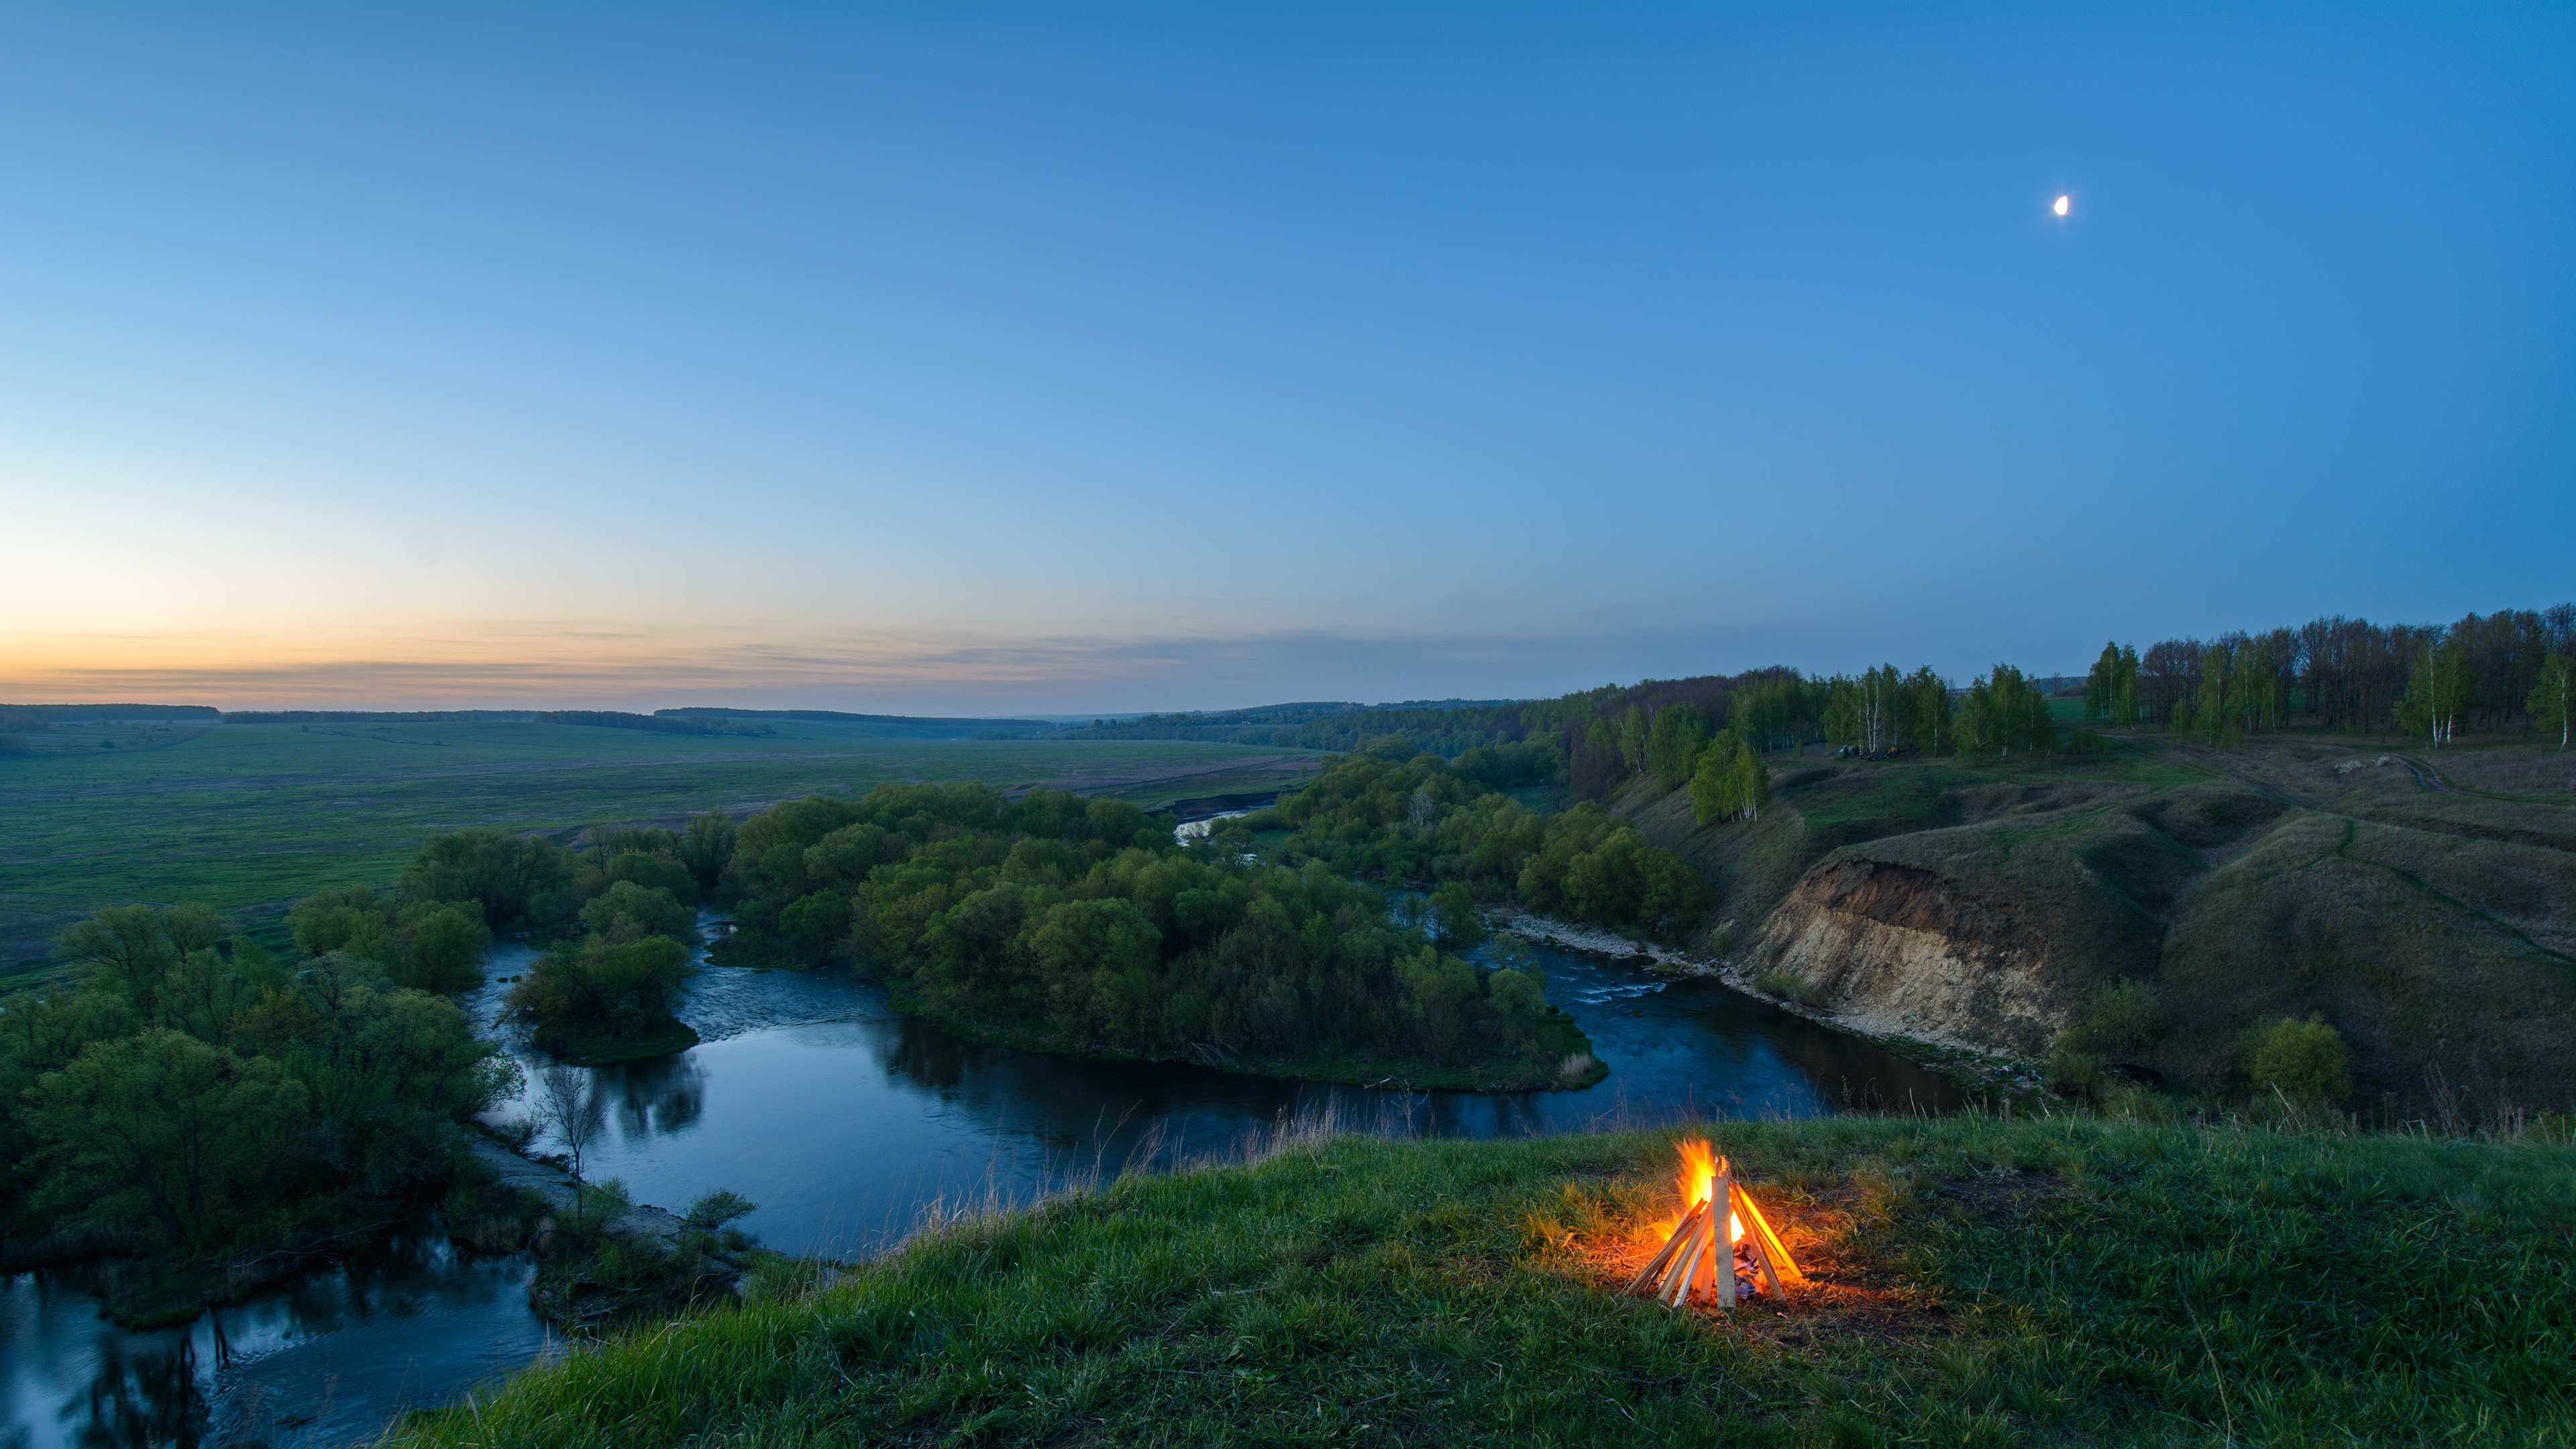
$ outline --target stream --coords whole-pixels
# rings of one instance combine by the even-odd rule
[[[1577,1017],[1612,1074],[1581,1093],[1414,1093],[1286,1082],[1175,1064],[1095,1061],[981,1046],[889,1009],[883,992],[836,968],[804,972],[706,968],[691,985],[681,1015],[703,1038],[696,1048],[662,1059],[588,1070],[604,1123],[581,1163],[588,1179],[623,1178],[635,1200],[681,1211],[701,1193],[729,1187],[761,1205],[739,1225],[781,1251],[852,1259],[896,1242],[929,1212],[1029,1197],[1124,1169],[1234,1153],[1284,1125],[1329,1122],[1346,1130],[1440,1136],[1511,1136],[1713,1117],[1808,1117],[1864,1105],[1951,1111],[1963,1099],[1944,1079],[1890,1052],[1706,981],[1662,979],[1636,964],[1538,947],[1550,1000]],[[401,1409],[451,1403],[560,1348],[524,1301],[531,1269],[524,1255],[467,1255],[426,1224],[371,1253],[294,1279],[180,1329],[127,1332],[101,1318],[88,1289],[109,1266],[41,1270],[0,1278],[0,1449],[146,1445],[325,1446],[373,1437]],[[501,941],[487,962],[494,978],[526,970],[529,947]],[[494,1022],[504,984],[496,980],[468,1000],[479,1023]]]

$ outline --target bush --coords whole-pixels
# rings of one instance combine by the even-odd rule
[[[2052,1044],[2049,1056],[2048,1085],[2050,1090],[2065,1096],[2090,1095],[2100,1087],[2106,1059],[2092,1048],[2091,1033],[2082,1026],[2061,1032]]]
[[[702,1231],[711,1232],[756,1210],[757,1204],[728,1189],[719,1189],[699,1197],[691,1204],[685,1216],[686,1226]]]
[[[1765,994],[1784,999],[1796,999],[1802,996],[1808,987],[1805,980],[1793,973],[1774,970],[1760,973],[1755,980],[1756,989]]]
[[[2092,1044],[2111,1056],[2129,1056],[2142,1052],[2164,1033],[2165,1019],[2161,1003],[2153,986],[2142,978],[2118,981],[2101,991],[2086,1025]]]
[[[2249,1072],[2257,1093],[2277,1092],[2297,1103],[2339,1102],[2350,1094],[2350,1050],[2337,1031],[2314,1013],[2304,1022],[2287,1017],[2258,1030],[2251,1036]]]

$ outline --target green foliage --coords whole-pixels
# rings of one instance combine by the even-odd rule
[[[2247,1069],[2257,1092],[2277,1091],[2296,1103],[2333,1103],[2350,1096],[2350,1050],[2338,1032],[2319,1015],[2312,1014],[2305,1022],[2286,1017],[2250,1033]]]
[[[1690,777],[1711,733],[1706,711],[1694,704],[1683,702],[1668,705],[1655,712],[1644,750],[1646,768],[1665,791],[1677,788]]]
[[[700,1316],[535,1367],[488,1396],[403,1423],[387,1441],[400,1449],[627,1444],[935,1443],[1612,1445],[2562,1443],[2576,1426],[2576,1296],[2565,1292],[2576,1158],[2564,1145],[2474,1145],[2095,1119],[2058,1112],[2047,1119],[1969,1115],[1717,1123],[1707,1130],[1808,1266],[1830,1265],[1825,1290],[1724,1321],[1615,1296],[1671,1210],[1672,1132],[1479,1141],[1292,1139],[1253,1164],[1122,1179],[1020,1212],[975,1215],[849,1269],[818,1292]],[[1854,1282],[1876,1293],[1884,1331],[1843,1331]]]
[[[566,897],[573,880],[573,862],[564,850],[542,837],[516,837],[497,830],[473,829],[440,835],[426,842],[403,870],[399,891],[405,901],[476,902],[485,924],[496,930],[552,927],[569,918],[579,903]]]
[[[512,989],[508,998],[511,1013],[532,1025],[535,1044],[557,1054],[601,1040],[629,1040],[668,1032],[683,985],[696,970],[689,962],[690,948],[666,934],[624,934],[610,929],[545,951]],[[631,927],[632,918],[620,916],[620,927]],[[659,892],[638,892],[668,902]]]
[[[1703,749],[1691,778],[1690,789],[1696,821],[1702,825],[1733,819],[1757,818],[1769,798],[1769,773],[1755,752],[1745,746],[1732,730],[1722,732]]]
[[[203,907],[113,907],[63,932],[60,952],[90,969],[77,989],[41,997],[24,992],[0,1004],[0,1091],[22,1106],[0,1132],[11,1173],[4,1208],[13,1234],[97,1232],[181,1256],[280,1242],[407,1196],[446,1177],[453,1147],[450,1124],[497,1101],[515,1075],[507,1059],[473,1037],[462,1012],[450,1001],[395,984],[377,959],[334,948],[290,972],[253,942],[221,938],[222,921]],[[318,931],[328,911],[304,917]]]
[[[729,817],[719,810],[712,810],[691,818],[678,843],[677,855],[702,891],[714,888],[735,850],[736,830]]]
[[[2106,643],[2104,650],[2088,674],[2085,693],[2085,714],[2087,718],[2104,720],[2117,729],[2133,727],[2139,720],[2138,680],[2139,660],[2135,647]]]
[[[644,886],[630,879],[617,880],[583,904],[577,917],[588,931],[616,943],[634,942],[649,937],[664,937],[692,947],[698,943],[694,912],[664,889]]]
[[[800,955],[826,939],[889,980],[902,1004],[979,1034],[1038,1045],[1231,1064],[1376,1060],[1541,1086],[1578,1035],[1545,1004],[1528,973],[1482,968],[1454,954],[1482,934],[1473,891],[1462,881],[1437,891],[1410,923],[1394,919],[1384,894],[1316,861],[1302,870],[1240,861],[1244,837],[1233,831],[1190,851],[1133,806],[1038,789],[1014,803],[981,786],[883,786],[863,799],[791,801],[743,823],[727,878],[738,889],[739,934],[716,949],[726,962]],[[1351,757],[1278,809],[1302,824],[1355,777],[1385,786],[1368,799],[1406,821],[1439,818],[1428,789],[1500,803],[1533,822],[1540,819],[1430,756],[1396,762],[1365,754]]]
[[[286,919],[297,949],[314,957],[338,951],[376,963],[396,984],[440,995],[469,991],[483,984],[482,961],[491,941],[478,900],[408,902],[358,885],[320,892],[294,904]]]
[[[1958,754],[1979,758],[2006,758],[2050,752],[2055,744],[2054,723],[2044,696],[2014,666],[1999,663],[1990,674],[1973,681],[1956,716]]]
[[[1758,974],[1754,983],[1757,990],[1767,995],[1787,1000],[1810,1001],[1811,983],[1795,973],[1779,970],[1768,970]]]
[[[2098,1090],[2102,1083],[2107,1058],[2095,1049],[2090,1030],[2077,1026],[2062,1032],[2052,1041],[2048,1057],[2047,1084],[2050,1090],[2064,1096],[2087,1096]]]
[[[1398,762],[1348,756],[1323,770],[1309,787],[1283,800],[1275,813],[1293,829],[1282,854],[1325,861],[1342,873],[1374,876],[1392,882],[1423,880],[1458,883],[1485,899],[1514,895],[1534,910],[1664,938],[1678,937],[1709,909],[1710,891],[1695,871],[1589,801],[1543,817],[1431,756]]]
[[[756,1210],[759,1205],[729,1189],[719,1189],[697,1198],[687,1210],[684,1220],[689,1228],[712,1232]]]
[[[2163,1035],[2167,1017],[2153,985],[2143,978],[2128,978],[2107,986],[2097,998],[2086,1024],[2092,1040],[2113,1056],[2133,1056],[2144,1051]]]

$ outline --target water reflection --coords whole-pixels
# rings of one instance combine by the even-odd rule
[[[703,1042],[676,1057],[591,1069],[586,1078],[609,1126],[584,1153],[589,1177],[623,1177],[637,1201],[678,1209],[714,1188],[731,1187],[762,1205],[744,1225],[785,1250],[855,1257],[896,1239],[936,1206],[1019,1200],[1091,1175],[1237,1151],[1282,1124],[1330,1119],[1346,1130],[1412,1135],[1513,1136],[1714,1116],[1804,1117],[1864,1106],[1944,1111],[1960,1101],[1945,1081],[1888,1052],[1704,981],[1667,981],[1641,967],[1540,948],[1550,999],[1576,1015],[1613,1073],[1580,1093],[1422,1093],[1306,1085],[1170,1064],[1090,1061],[982,1046],[889,1010],[882,993],[845,973],[707,969],[682,1011]],[[524,1302],[530,1268],[522,1259],[468,1259],[426,1232],[182,1329],[128,1334],[98,1318],[91,1292],[103,1270],[17,1275],[0,1298],[0,1449],[177,1444],[324,1445],[372,1437],[401,1407],[447,1402],[546,1353],[549,1337]],[[504,942],[492,954],[495,977],[526,970],[527,949]],[[505,984],[495,982],[473,1002],[479,1019],[492,1025]]]
[[[24,1272],[0,1281],[0,1383],[7,1414],[0,1445],[38,1449],[68,1446],[336,1445],[371,1437],[402,1407],[450,1402],[460,1390],[514,1371],[548,1352],[548,1334],[524,1305],[530,1266],[519,1258],[474,1258],[458,1253],[435,1231],[401,1235],[363,1259],[306,1275],[251,1302],[214,1311],[181,1328],[140,1331],[121,1330],[99,1315],[96,1294],[116,1272],[115,1264]]]
[[[1512,1136],[1721,1116],[1796,1117],[1862,1107],[1946,1111],[1960,1100],[1946,1081],[1886,1051],[1706,981],[1672,981],[1630,964],[1539,948],[1551,999],[1577,1015],[1613,1074],[1582,1093],[1415,1093],[1281,1082],[1177,1064],[1093,1061],[979,1045],[888,1009],[880,991],[840,971],[759,974],[711,969],[698,989],[720,993],[731,1034],[675,1058],[597,1069],[593,1080],[613,1107],[617,1136],[586,1149],[586,1172],[623,1178],[637,1200],[675,1208],[722,1186],[762,1204],[744,1225],[785,1250],[854,1257],[902,1236],[926,1210],[971,1202],[1020,1200],[1088,1175],[1233,1151],[1282,1123],[1330,1119],[1346,1130],[1434,1136]]]

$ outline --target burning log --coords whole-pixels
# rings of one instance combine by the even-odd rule
[[[1693,1139],[1677,1144],[1682,1163],[1676,1179],[1686,1208],[1659,1252],[1624,1290],[1628,1295],[1651,1292],[1657,1300],[1677,1309],[1696,1291],[1705,1291],[1719,1308],[1728,1309],[1759,1291],[1782,1297],[1789,1286],[1805,1284],[1806,1279],[1749,1193],[1734,1180],[1729,1162],[1714,1155],[1708,1141]],[[1725,1250],[1717,1246],[1721,1221],[1727,1238]]]

